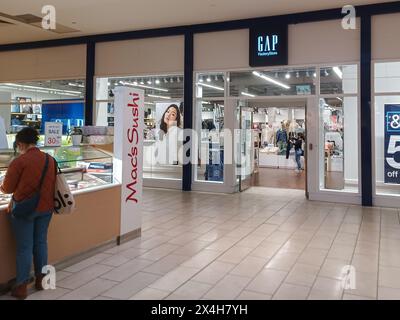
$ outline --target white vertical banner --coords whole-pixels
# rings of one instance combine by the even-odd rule
[[[120,236],[135,230],[141,228],[141,213],[143,178],[143,151],[144,129],[144,90],[127,87],[118,87],[114,90],[115,98],[115,109],[114,114],[115,118],[114,137],[114,173],[116,181],[121,182],[121,219]]]

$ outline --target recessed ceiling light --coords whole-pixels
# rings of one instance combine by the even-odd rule
[[[287,73],[285,76],[286,79],[290,79],[291,77],[290,73]]]
[[[286,89],[290,89],[290,86],[287,85],[274,79],[267,76],[259,72],[255,71],[253,71],[253,73],[254,75],[259,77],[269,82],[284,88]]]
[[[159,98],[169,100],[172,98],[167,96],[162,96],[158,95],[148,94],[148,97]]]
[[[149,80],[148,79],[147,84],[151,85],[153,83],[151,82],[153,81]]]
[[[203,83],[197,83],[197,85],[203,86],[209,88],[221,91],[224,91],[224,88],[220,87],[207,84]]]
[[[339,67],[335,66],[334,68],[333,66],[333,71],[337,74],[340,79],[343,79],[343,73]]]
[[[211,79],[209,75],[206,80],[207,82],[211,82]]]
[[[247,92],[241,92],[241,96],[242,95],[250,97],[254,97],[256,96]]]

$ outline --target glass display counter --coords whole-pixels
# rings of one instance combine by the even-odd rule
[[[109,185],[113,183],[113,156],[92,146],[85,146],[71,147],[44,147],[39,149],[47,153],[55,158],[61,170],[65,175],[71,191],[82,190],[96,187]],[[4,177],[7,169],[10,163],[16,156],[13,150],[0,150],[0,180]],[[12,195],[7,195],[0,192],[0,205],[7,205]]]

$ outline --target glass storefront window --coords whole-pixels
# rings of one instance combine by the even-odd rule
[[[271,96],[298,96],[311,95],[315,94],[316,80],[315,68],[300,68],[298,69],[286,69],[263,71],[253,71],[231,72],[229,76],[229,86],[230,90],[229,95],[235,97],[254,97]]]
[[[197,114],[196,128],[198,133],[198,159],[195,172],[196,181],[210,181],[218,183],[223,183],[224,179],[223,173],[224,169],[224,136],[223,132],[224,126],[224,100],[214,101],[208,101],[198,100],[196,108]]]
[[[119,86],[131,86],[145,91],[145,105],[144,154],[144,178],[161,179],[169,179],[178,180],[182,179],[182,150],[183,124],[183,114],[184,110],[183,105],[184,86],[183,75],[153,75],[149,76],[141,76],[98,78],[96,80],[96,100],[95,121],[96,125],[103,125],[114,126],[114,95],[113,90]]]
[[[398,151],[400,142],[399,137],[399,130],[397,127],[398,116],[400,115],[400,95],[386,96],[375,96],[375,164],[376,186],[376,194],[400,196],[400,175],[397,173],[400,168],[400,154]]]
[[[84,126],[84,111],[85,83],[85,79],[66,79],[64,80],[47,80],[23,82],[14,82],[0,83],[0,117],[3,119],[9,145],[14,141],[14,135],[24,127],[28,126],[36,128],[43,135],[45,122],[63,122],[63,127],[64,143],[67,143],[66,137],[74,126]],[[39,144],[43,143],[43,137],[40,138]]]
[[[358,139],[358,97],[338,97],[334,98],[320,98],[320,163],[321,167],[320,178],[320,189],[335,190],[350,192],[358,192],[358,178],[359,174],[358,163],[358,152],[359,148]]]
[[[356,94],[358,91],[358,65],[345,65],[343,66],[339,66],[325,67],[320,69],[320,94]]]
[[[224,97],[225,93],[225,73],[199,73],[195,75],[196,91],[196,98],[211,98]]]
[[[387,63],[375,63],[375,93],[396,93],[400,92],[400,62],[391,62]]]
[[[400,196],[400,154],[399,150],[400,140],[399,138],[400,134],[400,62],[383,62],[374,64],[374,85],[375,95],[374,100],[375,108],[374,112],[375,118],[375,187],[377,195]]]

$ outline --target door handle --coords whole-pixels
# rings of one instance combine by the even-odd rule
[[[309,145],[309,149],[310,151],[313,150],[313,145],[311,142]]]

